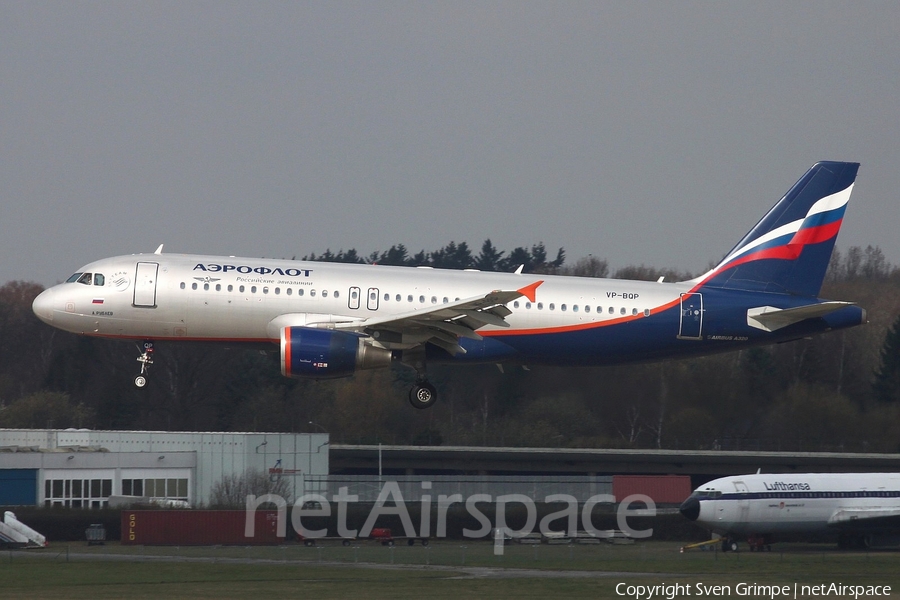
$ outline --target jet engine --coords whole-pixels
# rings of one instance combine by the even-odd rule
[[[390,350],[373,346],[366,337],[346,332],[308,327],[284,327],[281,331],[281,367],[283,375],[289,377],[334,378],[351,376],[356,370],[385,367],[389,366],[392,354]]]

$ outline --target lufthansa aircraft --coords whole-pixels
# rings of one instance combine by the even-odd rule
[[[144,387],[155,340],[185,340],[280,347],[281,370],[288,377],[331,378],[349,376],[359,369],[386,367],[395,359],[417,370],[418,376],[408,398],[417,409],[433,405],[437,391],[426,379],[426,362],[598,365],[708,354],[791,340],[867,322],[865,311],[852,303],[817,298],[856,178],[858,163],[822,162],[815,164],[714,269],[692,280],[676,283],[536,275],[521,272],[505,273],[210,256],[153,253],[108,258],[85,265],[63,283],[43,291],[32,304],[36,316],[54,327],[85,335],[142,341],[141,370],[134,383]]]
[[[682,504],[680,510],[685,517],[722,536],[722,550],[738,550],[736,536],[747,537],[751,549],[768,548],[777,535],[793,533],[837,533],[841,548],[900,545],[900,473],[828,473],[824,474],[758,474],[720,478],[699,487]]]

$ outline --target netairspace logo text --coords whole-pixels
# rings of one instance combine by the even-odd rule
[[[839,583],[804,584],[796,583],[789,585],[768,585],[753,583],[739,583],[732,585],[711,585],[697,582],[693,583],[660,584],[651,586],[622,583],[617,584],[615,590],[617,595],[638,600],[672,600],[677,597],[705,597],[709,598],[738,597],[769,598],[773,600],[777,598],[817,598],[821,597],[854,598],[882,597],[891,595],[891,586],[877,585],[850,585]]]

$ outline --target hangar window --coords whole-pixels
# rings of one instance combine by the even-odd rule
[[[73,508],[98,508],[107,506],[109,497],[112,493],[112,479],[82,479],[51,479],[45,480],[44,493],[44,505],[49,506],[63,506]]]
[[[128,496],[143,496],[153,498],[165,498],[171,500],[177,500],[188,501],[188,478],[166,478],[164,479],[122,479],[122,494]]]

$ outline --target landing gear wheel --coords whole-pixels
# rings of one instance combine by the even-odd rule
[[[426,381],[415,383],[409,393],[409,401],[412,406],[417,409],[426,409],[432,406],[437,401],[437,395],[435,387]]]
[[[735,552],[737,552],[739,548],[737,542],[735,541],[730,541],[729,543],[729,547],[730,551]]]
[[[142,375],[138,375],[134,380],[134,383],[136,387],[141,388],[145,387],[147,383],[147,379]]]

